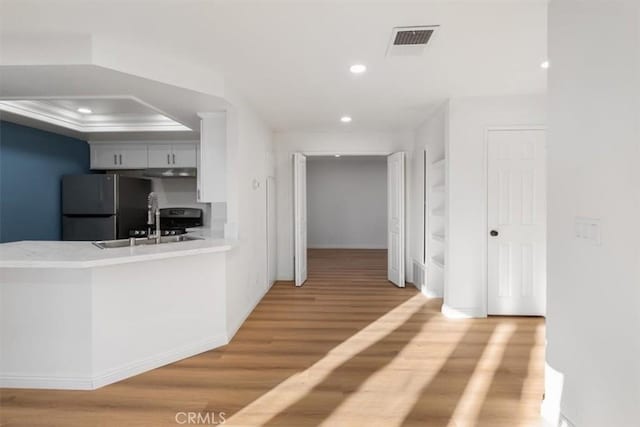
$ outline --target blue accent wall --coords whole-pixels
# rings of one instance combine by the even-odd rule
[[[89,173],[90,154],[88,144],[84,141],[0,120],[0,242],[6,242],[24,240],[61,240],[61,179],[62,175]]]

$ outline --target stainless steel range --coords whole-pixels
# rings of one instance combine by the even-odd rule
[[[175,208],[166,208],[160,209],[160,226],[161,236],[172,236],[185,234],[188,228],[199,227],[203,225],[203,213],[202,209],[177,207]],[[149,227],[145,225],[140,225],[142,226],[131,229],[129,233],[129,237],[147,237]]]

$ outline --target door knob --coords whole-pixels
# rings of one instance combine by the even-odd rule
[[[500,233],[496,230],[491,230],[490,233],[491,236],[494,237],[498,236],[499,234]]]

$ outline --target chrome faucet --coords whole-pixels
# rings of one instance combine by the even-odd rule
[[[155,237],[155,243],[157,244],[161,243],[160,213],[157,194],[155,192],[151,192],[148,196],[147,236],[150,239]],[[152,227],[155,223],[155,233],[153,236],[151,233]]]

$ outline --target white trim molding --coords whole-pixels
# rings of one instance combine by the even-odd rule
[[[375,249],[376,250],[387,250],[387,244],[382,245],[370,244],[341,244],[343,245],[329,244],[325,245],[309,244],[307,249],[354,249],[371,250]]]
[[[9,113],[40,121],[82,133],[138,132],[160,132],[191,131],[192,129],[180,123],[165,113],[133,96],[95,96],[97,97],[31,98],[16,99],[12,98],[0,98],[0,110]],[[128,102],[137,106],[140,111],[133,113],[108,113],[82,114],[60,103],[65,101],[71,103],[82,101],[87,103],[98,102]]]
[[[455,307],[455,308],[443,303],[441,310],[442,314],[447,318],[456,319],[481,318],[488,317],[483,312],[482,307],[471,307],[463,308]]]
[[[443,295],[440,293],[434,292],[429,290],[428,287],[429,286],[424,286],[422,290],[421,291],[424,296],[428,298],[443,298]]]
[[[91,375],[84,377],[66,377],[19,375],[0,374],[0,387],[5,388],[61,389],[68,390],[94,390],[102,387],[178,361],[222,346],[228,343],[226,336],[219,335],[172,350],[123,365],[96,375]]]

